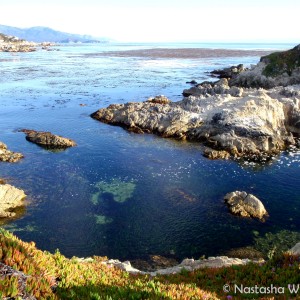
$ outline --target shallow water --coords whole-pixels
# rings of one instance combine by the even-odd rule
[[[67,256],[105,255],[114,258],[126,259],[141,258],[148,254],[173,255],[178,258],[223,254],[229,249],[253,244],[255,235],[283,230],[300,231],[299,211],[300,207],[300,153],[296,150],[284,153],[269,163],[261,165],[253,165],[243,162],[208,160],[201,155],[202,147],[199,143],[180,142],[151,135],[140,135],[129,133],[121,128],[103,124],[90,118],[89,114],[112,103],[123,103],[129,101],[143,101],[152,96],[163,94],[175,101],[181,99],[181,91],[189,86],[184,83],[193,79],[199,81],[209,79],[207,72],[214,69],[241,63],[249,64],[258,62],[259,56],[192,58],[161,58],[129,56],[125,57],[93,54],[115,50],[145,49],[148,45],[120,45],[89,45],[60,47],[60,51],[12,54],[0,53],[1,68],[0,87],[0,140],[6,143],[11,150],[22,152],[26,156],[20,163],[14,164],[1,163],[0,177],[8,178],[10,183],[25,190],[28,197],[26,212],[21,218],[5,225],[24,240],[34,240],[38,247],[52,251],[58,248]],[[224,194],[234,190],[243,190],[253,193],[263,201],[270,215],[265,223],[250,219],[243,219],[230,215],[223,201]],[[74,139],[79,146],[60,152],[51,152],[26,141],[23,133],[17,132],[21,128],[49,131]],[[271,45],[240,45],[235,49],[269,49]],[[283,49],[286,45],[273,45],[273,49]]]

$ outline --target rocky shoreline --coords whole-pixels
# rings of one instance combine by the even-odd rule
[[[144,102],[131,102],[124,104],[112,104],[93,113],[91,117],[105,123],[122,126],[136,133],[153,133],[168,138],[184,139],[202,142],[211,149],[206,150],[205,156],[212,158],[246,157],[250,159],[259,160],[268,158],[296,144],[295,135],[300,135],[300,68],[296,67],[289,74],[280,72],[277,77],[267,77],[264,72],[270,64],[266,55],[257,66],[253,66],[251,71],[240,66],[237,70],[230,68],[230,78],[223,78],[214,83],[205,82],[189,89],[183,91],[184,99],[178,102],[173,102],[162,96],[151,98]],[[266,77],[269,82],[281,82],[282,75],[286,80],[286,85],[266,89]],[[291,50],[300,57],[300,45]],[[251,87],[250,78],[257,83],[257,87]],[[256,75],[253,80],[254,70]],[[292,81],[295,85],[289,85]],[[280,52],[275,54],[281,56]],[[160,99],[164,99],[163,103]]]
[[[245,157],[252,159],[264,159],[280,152],[288,147],[297,143],[295,136],[300,134],[300,81],[295,80],[296,85],[276,86],[269,89],[259,87],[250,87],[240,82],[250,82],[245,79],[254,74],[245,69],[235,72],[231,69],[234,74],[227,78],[226,76],[215,83],[203,83],[183,92],[185,96],[182,101],[174,102],[163,96],[158,96],[139,103],[115,104],[99,110],[90,116],[105,123],[122,126],[135,133],[153,133],[164,137],[200,141],[209,147],[204,154],[209,158],[213,159],[224,158],[222,159]],[[202,268],[217,268],[235,265],[244,265],[252,261],[260,264],[263,260],[255,260],[232,258],[225,256],[219,256],[201,260],[185,259],[179,265],[150,272],[141,271],[133,267],[130,262],[121,262],[117,260],[108,260],[103,263],[109,266],[114,266],[131,273],[148,274],[152,276],[179,273],[184,270],[193,271]],[[75,142],[47,132],[40,132],[25,129],[27,140],[48,147],[59,141],[59,146],[63,148],[75,146]],[[0,149],[6,161],[13,161],[21,158],[21,154],[17,155],[7,149],[6,145],[0,143]],[[0,209],[0,216],[11,217],[12,213],[3,208],[3,214]],[[0,188],[9,189],[14,188],[3,183]],[[262,218],[266,213],[264,208],[257,218]],[[25,194],[21,192],[19,201],[23,200]],[[293,70],[289,76],[294,76],[298,71]],[[262,75],[264,69],[259,65]],[[261,61],[267,66],[266,60]],[[249,71],[257,70],[255,67]]]
[[[49,47],[53,46],[56,44],[47,42],[39,43],[31,42],[21,39],[18,38],[14,36],[8,36],[1,33],[0,34],[0,52],[32,52],[37,51],[37,48],[40,47],[44,50],[49,50]]]

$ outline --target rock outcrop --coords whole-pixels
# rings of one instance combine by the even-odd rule
[[[235,215],[239,215],[243,217],[251,217],[261,219],[268,215],[266,210],[264,206],[260,200],[253,195],[247,193],[243,191],[237,191],[229,193],[224,197],[224,199],[228,206],[230,211]]]
[[[297,84],[300,84],[300,44],[292,49],[287,51],[281,52],[276,52],[266,56],[262,57],[260,61],[257,65],[252,66],[252,68],[241,73],[233,77],[230,82],[230,86],[251,87],[259,88],[261,87],[267,89],[272,88],[278,86],[285,86]]]
[[[222,95],[230,95],[234,97],[238,97],[242,96],[243,92],[243,89],[238,87],[230,87],[229,84],[228,79],[224,78],[222,78],[222,79],[216,82],[204,82],[196,86],[189,89],[185,89],[183,92],[183,96],[187,97],[190,96],[203,96]]]
[[[213,160],[218,159],[228,159],[230,158],[230,154],[226,151],[222,150],[221,151],[210,149],[206,149],[203,154],[206,157]]]
[[[7,149],[7,145],[1,142],[0,143],[0,161],[7,162],[16,162],[20,160],[20,159],[24,157],[21,153],[11,151]]]
[[[239,74],[247,70],[247,68],[245,68],[243,64],[240,64],[236,66],[232,66],[227,68],[215,70],[211,71],[210,73],[213,77],[230,79],[235,77]]]
[[[36,51],[36,48],[37,44],[33,42],[29,42],[25,40],[23,40],[13,36],[8,36],[0,33],[0,52],[31,52]]]
[[[8,184],[0,184],[0,218],[5,218],[14,217],[15,215],[16,214],[12,211],[16,208],[24,205],[23,200],[26,196],[23,190],[18,189]]]
[[[101,109],[91,115],[95,119],[110,124],[122,126],[137,133],[150,132],[166,137],[194,140],[202,142],[215,150],[227,151],[232,157],[247,156],[254,159],[277,153],[295,142],[291,132],[298,132],[300,128],[300,96],[296,95],[296,91],[300,91],[300,87],[293,86],[293,90],[278,88],[267,91],[254,89],[240,90],[234,97],[229,93],[220,91],[220,95],[213,91],[213,95],[207,93],[186,97],[181,101],[162,104],[149,101],[143,102],[111,105],[106,108]],[[226,80],[222,79],[222,87],[226,90],[230,89],[226,84]],[[294,95],[287,98],[288,92]],[[228,156],[222,153],[222,157]],[[212,157],[216,158],[215,152]]]
[[[51,149],[62,149],[70,147],[76,146],[76,143],[72,140],[68,138],[62,137],[58,135],[55,135],[49,132],[45,132],[26,129],[19,130],[25,133],[26,135],[26,139],[31,142],[39,145],[46,148]]]
[[[218,257],[210,257],[207,259],[193,260],[195,259],[185,259],[178,265],[171,267],[149,272],[144,272],[131,266],[130,261],[120,262],[119,260],[115,260],[111,259],[104,262],[104,264],[114,266],[130,273],[136,274],[140,273],[141,274],[148,274],[152,276],[174,274],[179,273],[184,270],[188,271],[192,271],[203,268],[215,268],[228,267],[234,265],[245,265],[252,261],[248,259],[230,258],[226,256],[220,256]],[[263,260],[255,261],[252,262],[263,262]]]

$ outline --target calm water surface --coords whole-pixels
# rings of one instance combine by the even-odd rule
[[[123,103],[129,101],[143,101],[152,96],[163,94],[175,101],[180,100],[182,90],[188,86],[185,82],[193,79],[200,81],[209,79],[207,72],[214,69],[241,63],[248,65],[258,62],[259,56],[224,57],[189,59],[163,59],[147,57],[116,57],[93,55],[102,51],[144,49],[163,45],[116,44],[112,45],[88,45],[59,47],[60,51],[11,54],[0,53],[1,74],[0,81],[0,140],[6,143],[10,149],[22,152],[26,157],[18,164],[0,163],[0,176],[8,179],[10,183],[26,191],[28,203],[25,214],[19,219],[4,225],[26,241],[34,240],[38,247],[52,251],[58,248],[67,256],[105,255],[114,258],[126,259],[141,258],[148,254],[174,255],[178,258],[223,254],[229,249],[253,244],[254,234],[275,233],[281,230],[300,231],[299,211],[300,207],[300,152],[285,152],[266,165],[252,165],[230,161],[209,161],[201,155],[202,147],[199,143],[179,142],[150,135],[137,135],[126,131],[121,128],[103,124],[90,118],[89,114],[112,103]],[[263,201],[271,216],[265,223],[254,220],[243,219],[230,215],[223,201],[224,194],[234,190],[243,190],[253,193]],[[23,133],[16,131],[21,128],[49,131],[74,139],[79,146],[60,152],[51,152],[26,141]],[[239,45],[225,45],[229,49],[289,49],[292,45]],[[198,47],[225,48],[220,45],[206,45],[184,44],[180,48]],[[178,45],[167,45],[168,48],[179,48]]]

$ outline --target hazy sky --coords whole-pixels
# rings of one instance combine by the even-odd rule
[[[57,0],[45,1],[37,0],[0,0],[0,7],[1,13],[0,24],[19,27],[46,26],[61,31],[107,37],[121,41],[186,41],[255,42],[287,42],[300,43],[299,17],[300,7],[299,0],[219,0],[138,0]]]

